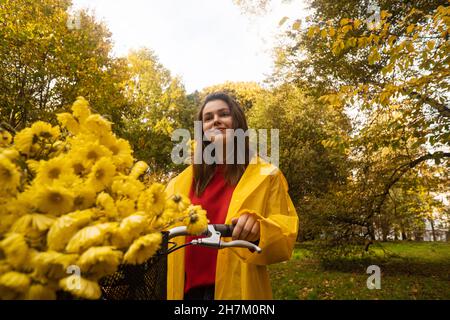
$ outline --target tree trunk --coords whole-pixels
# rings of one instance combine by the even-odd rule
[[[402,240],[407,240],[407,236],[405,231],[403,227],[402,226],[401,232],[401,236]]]
[[[420,230],[415,230],[414,233],[414,237],[415,241],[423,241],[424,237],[422,236],[424,235],[422,231]]]
[[[429,218],[429,220],[432,230],[433,241],[435,242],[437,241],[436,238],[435,228],[434,224],[434,220],[431,218]]]

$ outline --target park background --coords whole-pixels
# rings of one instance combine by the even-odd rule
[[[135,6],[141,1],[116,2],[125,7],[122,23],[127,31],[115,39],[110,27],[118,24],[101,16],[101,6],[83,10],[85,5],[96,1],[42,0],[1,0],[0,6],[0,121],[3,129],[19,131],[39,119],[56,124],[56,113],[67,111],[78,96],[86,97],[93,109],[112,121],[114,133],[130,142],[136,159],[147,161],[156,179],[165,182],[185,167],[171,162],[171,133],[178,128],[193,129],[192,123],[202,99],[210,92],[226,89],[243,105],[251,128],[276,128],[280,130],[280,168],[288,180],[289,192],[298,212],[300,221],[298,241],[291,261],[270,266],[275,299],[449,299],[450,244],[448,160],[450,156],[449,62],[450,10],[449,1],[347,1],[313,0],[309,1],[225,0],[196,6],[190,11],[184,1],[169,1],[170,5],[158,7],[156,0],[146,4],[172,32],[164,32],[160,24],[149,25],[137,33],[126,19],[126,12],[136,12],[136,21],[153,20]],[[367,267],[377,264],[381,271],[381,289],[367,288]],[[160,52],[153,47],[152,38],[156,44],[171,43]],[[130,49],[120,40],[128,37],[136,47]],[[138,41],[143,34],[160,35]],[[109,6],[109,2],[97,1],[100,5]],[[238,28],[244,25],[256,32]]]

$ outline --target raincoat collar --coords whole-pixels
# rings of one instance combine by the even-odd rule
[[[237,185],[232,196],[226,222],[227,223],[237,214],[238,210],[244,199],[245,199],[266,179],[277,172],[278,168],[259,157],[256,157],[256,163],[248,165],[243,175]],[[175,189],[182,194],[188,195],[193,181],[193,165],[190,165],[179,175],[175,182]]]

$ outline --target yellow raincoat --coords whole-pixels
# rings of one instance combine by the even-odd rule
[[[258,158],[258,163],[249,165],[240,180],[233,193],[227,214],[225,223],[230,225],[233,218],[247,212],[254,213],[260,220],[260,239],[259,244],[263,253],[253,253],[245,248],[228,248],[219,250],[217,258],[216,272],[215,295],[215,300],[243,300],[272,299],[272,291],[266,265],[283,261],[290,259],[298,231],[298,218],[293,204],[288,194],[288,186],[285,177],[276,167]],[[182,300],[184,295],[184,248],[168,255],[167,299],[171,300]],[[193,179],[193,169],[192,164],[169,183],[166,190],[168,195],[181,194],[188,196]],[[185,243],[185,236],[172,239],[179,245]]]

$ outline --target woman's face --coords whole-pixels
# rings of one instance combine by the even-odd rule
[[[219,135],[225,139],[226,129],[233,129],[233,121],[229,107],[225,101],[219,100],[214,100],[207,103],[203,109],[202,113],[203,123],[203,130],[206,136],[209,140],[214,141]]]

